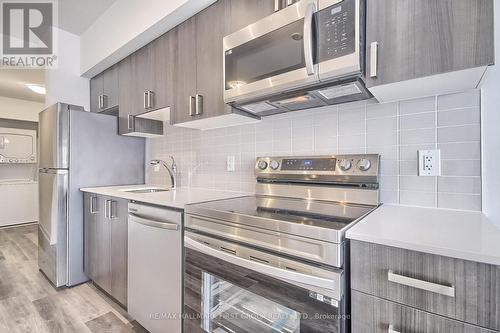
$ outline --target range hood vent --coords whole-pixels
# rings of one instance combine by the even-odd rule
[[[260,116],[267,116],[280,113],[339,104],[368,99],[373,97],[366,88],[360,78],[357,78],[328,84],[317,87],[309,88],[312,90],[299,90],[292,92],[279,95],[271,99],[266,99],[255,102],[255,101],[247,104],[235,105],[234,106],[244,111]]]

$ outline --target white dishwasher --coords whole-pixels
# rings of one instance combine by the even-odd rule
[[[128,211],[128,312],[133,318],[151,333],[180,333],[182,325],[181,317],[182,307],[182,213],[178,211],[135,203],[129,203]]]

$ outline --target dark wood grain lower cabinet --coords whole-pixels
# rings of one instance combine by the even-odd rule
[[[421,310],[494,330],[500,330],[500,267],[496,266],[429,254],[363,242],[351,241],[351,285],[352,289]],[[448,296],[438,292],[426,290],[402,283],[389,281],[389,271],[400,277],[431,283],[435,286],[443,286],[448,290],[454,290],[454,296]]]
[[[89,193],[85,193],[84,198],[84,269],[89,278],[100,288],[111,296],[122,305],[126,307],[127,303],[128,235],[128,225],[127,221],[128,211],[128,201],[123,199],[115,198]]]
[[[110,273],[111,285],[110,294],[125,307],[127,304],[127,284],[128,262],[128,201],[126,200],[113,198],[111,202],[112,215],[110,219]]]
[[[352,333],[458,333],[493,333],[495,331],[468,324],[460,321],[450,319],[437,315],[432,314],[399,304],[368,295],[357,291],[353,291],[351,296],[352,320]]]

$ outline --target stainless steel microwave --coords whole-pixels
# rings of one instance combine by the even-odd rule
[[[225,102],[248,112],[260,115],[266,115],[287,111],[363,99],[371,96],[365,87],[363,82],[364,60],[365,4],[364,0],[301,0],[224,38],[224,98]]]

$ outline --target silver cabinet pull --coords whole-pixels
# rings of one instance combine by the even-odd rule
[[[108,107],[107,104],[108,96],[104,94],[100,96],[102,97],[101,109],[106,109]]]
[[[148,109],[153,108],[154,102],[154,92],[149,90],[148,92],[147,90],[147,107]]]
[[[114,212],[116,212],[116,208],[117,202],[118,201],[110,200],[109,209],[109,215],[108,215],[110,219],[114,219],[118,217],[117,216]]]
[[[102,110],[103,107],[102,106],[103,102],[102,104],[102,95],[99,95],[98,98],[98,109],[101,110]]]
[[[196,94],[195,98],[196,110],[195,115],[201,115],[203,112],[203,96],[199,94]]]
[[[104,213],[105,220],[106,219],[110,218],[109,217],[109,201],[111,200],[105,200]]]
[[[148,93],[146,90],[143,94],[143,108],[146,109],[147,109],[148,101]]]
[[[370,50],[370,77],[373,78],[377,77],[378,73],[378,41],[377,43],[376,41],[371,43]]]
[[[134,126],[133,122],[134,124],[134,116],[129,114],[128,117],[128,129],[131,130],[132,130]]]
[[[90,196],[90,214],[94,214],[98,212],[96,209],[97,197],[95,196]]]
[[[316,10],[316,6],[313,2],[307,6],[306,13],[304,20],[303,37],[304,56],[306,65],[306,70],[308,75],[314,75],[315,73],[313,54],[313,17]]]
[[[388,272],[388,281],[403,285],[410,287],[427,291],[431,292],[450,297],[455,297],[455,288],[452,286],[447,286],[439,284],[429,282],[404,276],[397,274],[390,270]]]
[[[395,330],[393,325],[389,325],[388,332],[389,333],[400,333],[400,332]]]
[[[274,11],[276,12],[280,10],[281,9],[281,5],[282,1],[280,0],[275,0],[274,3]]]
[[[195,107],[193,107],[193,101],[195,100],[194,96],[189,96],[188,102],[189,116],[193,116],[195,115],[194,111]]]

